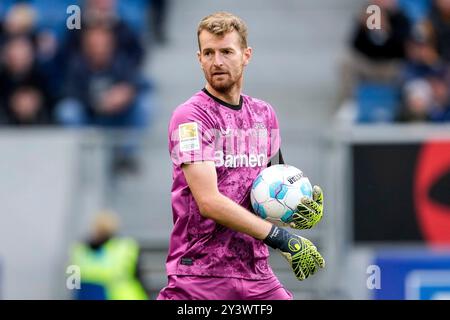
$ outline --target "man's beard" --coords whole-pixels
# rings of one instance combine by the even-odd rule
[[[208,80],[208,82],[213,89],[218,92],[225,94],[229,93],[233,87],[237,84],[238,80],[234,81],[229,73],[228,74],[224,76],[228,78],[226,80],[218,81],[214,79],[216,77],[211,75]],[[240,79],[242,75],[242,72],[235,78]]]
[[[237,82],[232,81],[231,79],[226,81],[214,81],[212,78],[209,82],[212,88],[218,92],[223,93],[228,93],[235,84]]]

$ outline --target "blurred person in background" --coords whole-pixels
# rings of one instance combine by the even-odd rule
[[[405,89],[404,104],[400,111],[398,121],[420,121],[443,122],[449,120],[449,70],[448,62],[444,61],[439,54],[434,31],[432,26],[427,19],[415,26],[407,43],[407,58],[405,62],[402,74],[402,82]]]
[[[43,61],[50,60],[55,56],[58,46],[57,40],[54,35],[48,31],[50,30],[40,29],[38,25],[38,20],[41,19],[40,14],[31,3],[23,2],[18,2],[10,7],[7,12],[1,29],[0,35],[1,43],[7,42],[9,38],[20,36],[29,38],[35,48],[37,61]]]
[[[77,110],[70,113],[58,113],[59,120],[65,125],[76,125],[93,124],[116,127],[131,126],[142,119],[133,118],[138,106],[133,104],[136,98],[138,87],[138,76],[127,60],[122,57],[116,50],[116,44],[112,29],[102,24],[95,24],[83,29],[80,55],[69,62],[69,68],[65,86],[65,98],[77,100]],[[69,108],[63,103],[61,109]]]
[[[5,42],[2,52],[2,59],[0,75],[0,110],[2,122],[6,124],[17,125],[46,125],[52,123],[52,102],[46,80],[39,71],[36,66],[33,46],[28,38],[23,36],[17,36],[14,38],[10,38]]]
[[[117,44],[113,29],[108,25],[96,22],[92,25],[86,25],[82,31],[81,46],[81,54],[69,62],[68,72],[63,91],[63,98],[56,107],[56,117],[63,126],[97,126],[102,128],[119,129],[131,129],[137,132],[144,132],[149,124],[152,107],[152,88],[142,77],[139,71],[135,68],[130,60],[123,57],[123,51],[117,50]],[[137,136],[124,137],[124,143],[115,150],[114,169],[134,172],[138,169],[135,154]]]
[[[120,55],[122,59],[126,59],[129,66],[136,69],[141,66],[144,58],[145,52],[139,38],[122,18],[117,13],[117,0],[84,0],[81,12],[82,17],[81,20],[82,25],[80,30],[68,30],[63,50],[61,54],[66,60],[75,58],[74,56],[82,54],[83,50],[83,33],[85,27],[92,25],[103,25],[112,31],[116,47],[114,48]]]
[[[403,69],[401,73],[401,81],[406,82],[418,78],[422,78],[426,77],[432,73],[437,69],[442,68],[444,64],[436,49],[435,43],[433,40],[431,25],[427,21],[416,25],[413,29],[406,45],[406,58]]]
[[[138,243],[131,238],[121,237],[117,235],[119,228],[119,219],[113,212],[103,211],[98,214],[93,221],[91,234],[87,240],[74,245],[71,252],[71,264],[79,267],[81,272],[81,288],[74,291],[74,299],[85,300],[146,300],[148,297],[141,280],[141,258],[140,249]]]
[[[396,0],[375,0],[370,3],[378,6],[381,10],[381,29],[371,29],[367,28],[367,20],[369,16],[366,12],[367,5],[363,7],[352,35],[350,51],[344,56],[341,68],[342,78],[340,91],[339,104],[341,104],[352,97],[354,89],[359,81],[394,83],[398,80],[401,65],[400,61],[405,58],[405,46],[411,27],[409,20],[402,11],[398,8]]]
[[[35,45],[36,37],[36,22],[37,14],[33,7],[29,4],[24,2],[19,2],[19,3],[12,5],[6,13],[6,15],[2,24],[0,35],[1,42],[2,44],[7,41],[9,37],[23,36],[28,37]]]
[[[408,82],[404,85],[403,96],[403,104],[398,115],[397,120],[403,122],[445,122],[450,121],[450,99],[448,78],[446,69],[440,69],[432,72],[425,78],[418,78]]]
[[[429,16],[429,20],[433,28],[433,31],[436,43],[436,47],[439,53],[446,62],[450,64],[450,0],[434,0],[431,12]]]
[[[403,89],[403,103],[400,109],[399,113],[397,117],[397,121],[404,122],[424,122],[430,120],[430,114],[433,102],[433,92],[430,84],[426,80],[422,79],[417,79],[406,83]]]
[[[49,6],[54,5],[50,0],[42,0],[37,2],[16,1],[16,3],[4,6],[7,10],[2,25],[0,33],[0,43],[5,44],[10,38],[25,37],[31,41],[34,49],[34,56],[35,64],[39,71],[42,77],[46,78],[46,85],[49,89],[52,100],[57,100],[60,95],[60,89],[64,73],[64,68],[67,62],[64,57],[57,55],[61,47],[60,41],[52,28],[58,30],[64,28],[64,33],[66,30],[65,20],[62,28],[60,24],[53,25],[55,19],[51,19],[43,10],[50,10]],[[65,12],[66,7],[63,7],[64,11],[60,12]]]
[[[433,94],[433,106],[430,113],[430,120],[434,122],[450,122],[450,80],[449,67],[445,68],[439,69],[429,75],[428,80],[431,86]]]

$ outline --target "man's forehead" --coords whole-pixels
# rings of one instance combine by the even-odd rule
[[[234,30],[223,35],[216,35],[206,30],[202,30],[199,36],[200,43],[203,50],[207,48],[215,49],[227,47],[240,47],[240,41],[239,34]]]

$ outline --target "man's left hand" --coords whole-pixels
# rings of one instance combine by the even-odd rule
[[[299,205],[298,205],[296,210],[293,214],[289,223],[290,227],[296,229],[309,229],[316,225],[321,219],[323,214],[323,192],[321,188],[317,185],[313,187],[313,195],[312,199],[308,197],[302,197]]]

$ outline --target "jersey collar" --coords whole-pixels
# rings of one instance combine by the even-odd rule
[[[240,110],[242,107],[243,102],[243,98],[241,94],[240,98],[239,103],[238,105],[234,105],[226,102],[214,96],[205,88],[203,88],[202,91],[215,101],[220,104],[231,109],[236,110]]]

